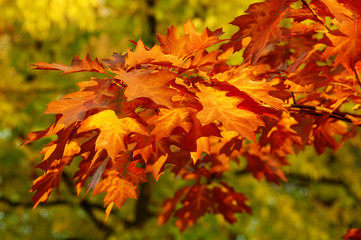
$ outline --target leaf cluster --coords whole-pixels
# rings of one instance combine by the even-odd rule
[[[191,183],[176,192],[174,196],[165,202],[158,223],[163,224],[172,216],[178,218],[176,225],[182,231],[196,222],[198,218],[208,213],[221,214],[227,222],[234,223],[234,213],[251,212],[246,197],[221,179],[223,174],[230,170],[231,161],[238,162],[241,155],[247,159],[245,171],[251,172],[258,181],[263,178],[270,182],[278,183],[287,179],[281,167],[288,164],[286,156],[304,150],[306,146],[313,146],[320,155],[327,147],[336,151],[347,139],[355,137],[361,117],[349,111],[351,105],[356,112],[361,100],[359,73],[360,59],[359,43],[361,6],[353,1],[341,0],[337,1],[325,0],[311,2],[292,0],[269,0],[262,3],[251,4],[245,15],[238,16],[231,24],[239,28],[229,39],[222,39],[222,29],[212,31],[208,28],[198,33],[191,20],[184,24],[183,35],[173,25],[165,35],[158,35],[159,44],[149,47],[140,40],[136,42],[133,50],[128,50],[124,53],[114,53],[109,59],[93,60],[88,55],[81,60],[76,56],[70,65],[40,62],[33,64],[35,69],[60,70],[64,74],[87,71],[104,74],[105,78],[96,78],[78,83],[80,90],[66,95],[57,101],[50,103],[45,113],[56,114],[56,121],[46,130],[30,133],[23,143],[29,143],[44,137],[56,135],[56,139],[43,148],[44,160],[38,165],[45,173],[34,181],[31,191],[36,191],[33,198],[35,207],[41,202],[45,202],[54,188],[59,187],[63,169],[77,157],[81,159],[78,170],[74,175],[76,191],[79,195],[83,188],[92,189],[94,194],[105,192],[106,219],[114,205],[120,209],[128,198],[137,198],[139,184],[147,181],[147,173],[158,179],[169,165],[174,174]],[[227,61],[236,51],[243,51],[243,63],[238,65],[230,65]]]

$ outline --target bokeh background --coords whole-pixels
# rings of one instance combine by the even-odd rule
[[[311,147],[290,160],[291,166],[284,168],[290,181],[277,185],[255,180],[250,174],[244,172],[246,162],[243,158],[240,165],[234,164],[232,172],[226,174],[225,179],[240,192],[247,196],[253,209],[253,214],[236,215],[238,220],[234,225],[227,224],[221,216],[206,215],[192,228],[181,234],[174,224],[174,219],[162,226],[157,226],[157,218],[164,200],[169,197],[184,183],[169,173],[161,176],[158,184],[152,180],[141,188],[139,200],[128,200],[122,210],[114,209],[107,223],[103,226],[104,212],[102,200],[103,195],[95,196],[77,197],[72,187],[72,176],[78,167],[74,164],[65,170],[63,181],[58,193],[53,192],[47,204],[42,204],[33,211],[30,190],[34,178],[43,173],[35,168],[43,157],[38,153],[48,140],[42,140],[26,146],[20,146],[20,142],[29,132],[44,129],[54,120],[54,116],[41,114],[46,110],[46,104],[76,89],[76,83],[90,78],[90,74],[82,73],[61,76],[59,72],[30,70],[30,64],[39,61],[64,63],[69,64],[75,54],[82,58],[89,52],[93,58],[108,58],[115,52],[125,51],[133,45],[129,40],[141,38],[150,47],[156,40],[156,33],[166,34],[167,28],[174,25],[182,29],[182,24],[191,18],[199,32],[208,26],[212,31],[220,27],[229,35],[237,29],[228,24],[237,16],[243,13],[247,6],[255,1],[239,0],[215,1],[203,0],[6,0],[0,0],[0,228],[0,239],[8,240],[19,239],[198,239],[234,239],[238,240],[297,239],[340,239],[350,227],[361,227],[361,163],[360,156],[361,142],[359,137],[348,142],[335,154],[330,151],[319,157]]]

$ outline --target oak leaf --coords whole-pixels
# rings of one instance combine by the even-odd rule
[[[219,29],[212,32],[207,27],[202,33],[198,33],[195,28],[194,24],[190,20],[183,25],[184,31],[184,35],[180,36],[176,27],[172,26],[168,31],[166,36],[158,35],[158,40],[162,49],[165,54],[169,54],[174,55],[183,60],[198,51],[204,50],[209,47],[217,43],[224,41],[218,38],[224,33]]]
[[[253,176],[259,180],[265,177],[267,181],[271,181],[279,184],[280,180],[287,181],[286,176],[280,168],[281,166],[286,164],[288,162],[284,159],[280,160],[270,154],[270,147],[264,147],[262,148],[256,145],[251,145],[248,151],[243,154],[247,160],[247,164],[246,171],[249,171],[253,173]]]
[[[251,208],[246,204],[247,198],[242,194],[235,192],[234,188],[233,188],[229,186],[225,183],[221,182],[221,187],[215,187],[211,190],[213,190],[213,194],[214,202],[216,202],[216,208],[215,213],[219,213],[222,214],[227,222],[232,223],[236,222],[236,218],[234,217],[234,213],[239,213],[246,212],[250,214],[251,212]]]
[[[51,64],[43,62],[38,62],[34,64],[31,64],[36,67],[33,69],[50,70],[60,70],[64,72],[62,74],[74,73],[76,72],[89,71],[94,72],[105,73],[104,65],[100,63],[98,59],[92,60],[89,54],[87,54],[84,58],[80,60],[78,56],[75,56],[69,66],[64,64],[54,63]]]
[[[80,148],[77,142],[73,141],[69,143],[64,147],[64,152],[61,158],[56,160],[52,162],[50,167],[44,174],[33,181],[33,185],[30,192],[36,191],[32,199],[34,203],[33,209],[37,207],[40,202],[46,202],[50,194],[55,187],[59,187],[61,180],[63,170],[65,165],[69,165],[75,155],[79,153]],[[43,158],[47,159],[51,153],[55,151],[56,147],[56,144],[51,144],[43,149],[42,153],[45,153],[46,156]]]
[[[67,127],[73,123],[84,119],[85,115],[89,110],[94,109],[108,109],[111,105],[111,101],[116,101],[119,89],[115,84],[111,84],[111,81],[108,79],[94,79],[86,83],[82,82],[78,84],[81,88],[81,90],[77,92],[66,95],[59,100],[49,103],[45,114],[60,114],[63,116],[59,119],[58,124],[64,124],[64,127]]]
[[[248,37],[252,38],[246,47],[243,55],[246,62],[249,60],[253,65],[257,62],[265,46],[270,43],[279,42],[282,37],[282,32],[279,25],[281,21],[287,14],[290,7],[288,5],[295,1],[289,0],[272,0],[264,2],[252,4],[245,12],[249,14],[239,16],[230,23],[240,28],[231,38],[231,42],[234,43],[234,50],[238,51],[243,48],[242,39]]]
[[[169,82],[175,78],[175,74],[167,70],[160,70],[156,71],[153,69],[147,69],[145,70],[137,70],[130,72],[121,71],[117,72],[117,76],[127,84],[127,86],[124,93],[128,101],[143,97],[148,98],[157,104],[165,106],[171,109],[173,106],[172,97],[177,94],[177,91],[169,86]]]
[[[94,189],[93,195],[95,195],[103,192],[107,192],[104,199],[104,205],[107,207],[105,219],[107,219],[114,204],[120,209],[121,209],[125,201],[130,198],[136,199],[138,194],[138,184],[146,181],[144,169],[136,167],[138,161],[126,162],[128,161],[124,161],[117,163],[120,169],[113,169],[108,171],[103,178],[97,185]]]
[[[217,121],[221,122],[224,128],[229,131],[234,131],[238,133],[242,136],[255,141],[255,132],[258,127],[264,125],[264,122],[254,113],[250,111],[244,110],[237,108],[238,104],[242,103],[242,99],[235,97],[230,97],[226,96],[227,92],[208,87],[202,85],[198,85],[200,92],[196,93],[196,94],[203,106],[203,109],[196,114],[196,117],[201,121],[202,125],[206,125]]]
[[[132,133],[137,133],[147,135],[148,133],[147,129],[142,125],[138,123],[135,119],[127,117],[123,118],[118,118],[114,111],[110,110],[105,110],[93,115],[82,121],[80,128],[78,129],[78,133],[86,132],[90,131],[99,130],[99,134],[97,137],[95,144],[95,150],[98,151],[105,149],[111,158],[111,159],[115,159],[119,153],[128,150],[125,141],[125,137]]]
[[[150,125],[154,125],[154,129],[150,133],[156,136],[156,141],[158,141],[164,137],[169,137],[173,129],[177,127],[181,127],[188,132],[192,126],[190,119],[190,114],[196,111],[192,108],[176,108],[172,109],[160,108],[159,110],[159,114],[152,117],[146,122]]]
[[[345,35],[336,34],[338,35],[333,35],[331,32],[327,34],[328,38],[332,41],[333,46],[328,46],[324,52],[324,57],[330,57],[336,54],[337,55],[334,61],[335,65],[341,64],[347,68],[353,70],[357,62],[361,60],[361,50],[360,46],[361,42],[361,21],[357,20],[350,20],[346,21],[343,21],[340,27],[339,31]]]
[[[206,185],[193,185],[189,190],[181,202],[183,206],[174,213],[174,217],[177,217],[178,219],[175,224],[180,230],[182,232],[185,230],[187,226],[192,226],[199,218],[207,213],[211,212],[213,206],[212,191],[208,189]]]
[[[256,81],[255,72],[260,69],[256,67],[250,67],[246,68],[242,66],[238,68],[215,75],[214,78],[222,82],[228,83],[235,87],[240,91],[245,93],[251,97],[255,101],[260,104],[265,104],[276,109],[284,109],[283,105],[283,101],[271,95],[271,92],[278,90],[271,86],[268,82],[262,81]]]

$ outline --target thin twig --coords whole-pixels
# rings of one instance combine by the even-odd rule
[[[355,67],[355,65],[352,69],[355,75],[359,85],[361,88],[361,81],[358,73]]]
[[[353,122],[360,121],[361,119],[361,115],[354,114],[341,112],[332,110],[324,107],[306,105],[298,104],[286,104],[282,106],[284,106],[292,111],[296,111],[312,115],[321,116],[319,115],[327,114],[330,116],[329,117],[348,122]]]
[[[305,0],[301,0],[304,6],[306,6],[306,7],[312,14],[315,18],[317,22],[321,23],[328,31],[332,31],[329,28],[321,19],[308,4]]]

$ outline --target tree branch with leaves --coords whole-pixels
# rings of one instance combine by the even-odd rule
[[[94,194],[105,192],[105,220],[109,215],[114,205],[120,209],[126,200],[138,197],[138,186],[147,181],[147,175],[152,175],[157,181],[164,172],[165,165],[172,166],[172,173],[191,183],[178,190],[172,198],[166,200],[158,223],[163,224],[172,216],[177,218],[176,225],[182,231],[195,224],[198,218],[207,213],[221,214],[228,223],[235,223],[234,213],[251,213],[246,196],[237,192],[229,183],[213,180],[230,170],[230,161],[237,161],[241,155],[247,159],[246,171],[251,172],[255,178],[277,183],[288,180],[281,167],[288,164],[286,156],[302,150],[307,146],[313,146],[321,155],[327,147],[337,150],[343,142],[357,135],[356,128],[360,123],[360,116],[356,113],[345,113],[344,109],[351,105],[357,110],[361,100],[358,70],[361,59],[359,44],[361,6],[353,1],[328,1],[269,0],[250,5],[245,15],[238,16],[231,24],[240,29],[228,39],[222,39],[222,29],[212,31],[208,29],[198,33],[191,20],[184,24],[184,34],[180,34],[177,28],[172,26],[165,35],[158,34],[159,43],[151,47],[145,46],[141,40],[134,42],[135,47],[124,54],[115,53],[108,59],[92,60],[89,55],[82,59],[75,57],[70,65],[40,62],[33,64],[35,69],[60,70],[65,74],[85,71],[105,74],[103,78],[95,78],[77,83],[81,89],[49,104],[45,114],[56,114],[56,121],[46,130],[32,133],[24,140],[26,144],[47,136],[57,135],[56,139],[43,148],[44,160],[38,165],[45,173],[35,180],[31,191],[34,191],[34,206],[46,201],[52,190],[59,185],[63,170],[76,156],[82,159],[74,176],[77,195],[81,192],[90,178],[87,190],[92,189]],[[243,50],[243,62],[237,65],[231,65],[226,62],[235,52]]]

